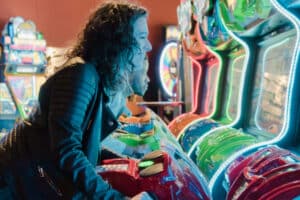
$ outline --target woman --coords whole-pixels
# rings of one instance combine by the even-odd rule
[[[39,100],[39,108],[25,122],[20,124],[0,142],[0,174],[2,182],[2,188],[9,188],[13,195],[13,199],[122,199],[123,195],[111,188],[94,170],[99,160],[99,142],[117,127],[117,118],[123,111],[125,107],[125,99],[134,92],[131,84],[131,76],[142,67],[146,54],[152,48],[148,39],[147,12],[145,8],[132,3],[112,1],[104,3],[92,13],[85,27],[80,35],[77,43],[68,55],[70,64],[50,77],[40,89]]]

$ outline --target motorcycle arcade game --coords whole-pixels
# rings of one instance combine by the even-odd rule
[[[216,104],[216,108],[214,113],[208,117],[196,119],[182,129],[178,137],[178,141],[185,151],[188,152],[192,146],[200,136],[207,132],[220,126],[228,125],[234,123],[237,119],[239,115],[239,103],[241,100],[240,93],[244,83],[244,76],[246,69],[246,56],[244,48],[239,41],[230,36],[223,23],[215,3],[211,8],[211,13],[205,13],[201,10],[203,1],[197,1],[193,1],[195,8],[198,20],[202,22],[199,27],[201,34],[205,38],[206,44],[209,48],[213,50],[220,60],[220,68],[221,72],[217,86]]]
[[[232,187],[234,181],[238,175],[232,175],[230,171],[241,161],[245,159],[245,154],[256,151],[260,147],[264,147],[269,150],[260,150],[262,155],[255,158],[254,164],[246,164],[242,174],[242,178],[246,176],[246,180],[259,180],[255,184],[260,184],[263,179],[257,178],[270,166],[275,169],[274,175],[282,169],[277,169],[278,163],[288,163],[298,166],[298,157],[292,153],[287,154],[279,148],[265,145],[277,143],[285,138],[291,139],[295,133],[291,130],[296,125],[296,118],[291,109],[296,109],[300,107],[295,103],[299,95],[295,90],[295,80],[299,74],[297,68],[299,64],[299,21],[289,16],[288,12],[276,1],[235,2],[219,0],[216,5],[228,30],[232,32],[233,36],[245,43],[250,54],[247,65],[244,87],[242,91],[242,102],[239,120],[230,127],[221,127],[206,133],[198,139],[191,149],[188,154],[196,163],[209,182],[209,189],[212,193],[214,199],[225,199],[227,194],[228,199],[236,198],[241,194],[241,199],[253,199],[253,195],[248,196],[242,191],[250,192],[244,188],[247,188],[248,181],[243,181],[233,187],[234,192],[228,192]],[[260,191],[269,192],[277,188],[276,182],[262,181],[271,187],[262,186]],[[297,177],[297,166],[284,168],[282,173],[293,170],[295,171],[294,177]],[[267,164],[276,159],[277,165]],[[251,193],[255,195],[262,193],[254,193],[255,189]],[[222,185],[226,186],[224,190]]]

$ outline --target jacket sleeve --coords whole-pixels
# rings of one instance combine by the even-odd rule
[[[93,165],[92,165],[84,154],[82,145],[83,133],[82,126],[88,106],[93,97],[96,87],[98,87],[97,76],[95,76],[95,70],[88,70],[87,65],[80,65],[82,66],[71,67],[63,73],[58,73],[55,77],[49,97],[49,109],[48,124],[52,149],[56,155],[59,167],[67,176],[71,177],[73,183],[88,196],[94,199],[121,199],[121,194],[114,190],[96,173]]]

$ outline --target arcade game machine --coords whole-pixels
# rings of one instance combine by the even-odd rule
[[[180,38],[180,34],[178,29],[175,25],[171,25],[164,28],[165,42],[162,46],[159,55],[158,74],[159,80],[162,90],[161,95],[163,96],[159,98],[162,99],[169,101],[176,99],[177,93],[176,88],[177,90],[178,72],[178,56],[179,58],[178,51],[178,42]]]
[[[143,191],[149,192],[157,199],[210,199],[210,193],[208,192],[207,183],[195,164],[189,159],[168,129],[158,125],[159,119],[155,119],[150,109],[146,109],[143,116],[119,117],[120,126],[115,132],[111,134],[101,143],[102,149],[102,162],[97,168],[97,172],[114,187],[128,196],[133,196]]]
[[[164,27],[164,32],[165,42],[160,49],[159,58],[157,66],[158,68],[157,73],[157,77],[159,77],[159,85],[161,86],[158,93],[158,97],[159,101],[157,102],[159,107],[158,110],[158,115],[168,124],[174,117],[181,113],[182,108],[181,107],[182,103],[177,100],[179,99],[178,92],[178,80],[180,80],[178,70],[179,72],[178,59],[179,61],[180,47],[179,43],[180,39],[180,33],[178,28],[174,25],[169,25]]]
[[[190,148],[193,144],[202,134],[222,125],[227,125],[234,122],[237,118],[239,98],[244,78],[243,77],[246,67],[246,57],[244,47],[229,35],[221,21],[220,17],[215,6],[211,8],[212,12],[208,14],[201,12],[201,5],[204,1],[199,1],[193,0],[195,13],[199,22],[201,21],[199,28],[202,35],[206,42],[208,47],[218,54],[221,62],[220,63],[221,74],[217,90],[218,97],[217,101],[216,110],[210,117],[196,119],[189,124],[185,126],[178,136],[178,140],[184,151],[188,152]],[[220,34],[216,31],[222,32]]]
[[[200,36],[199,29],[197,28],[199,24],[192,16],[192,2],[188,0],[182,2],[179,6],[177,12],[179,24],[182,34],[182,38],[183,56],[180,57],[181,66],[184,68],[178,73],[183,74],[188,78],[183,78],[182,84],[184,89],[192,88],[192,91],[190,95],[182,92],[185,99],[192,95],[192,106],[191,111],[178,116],[167,125],[176,138],[182,129],[193,120],[211,115],[215,110],[216,86],[218,83],[220,72],[219,61],[214,52],[207,48],[203,40]],[[192,65],[192,76],[186,76],[189,72],[189,66]],[[205,11],[209,13],[209,5]]]
[[[218,0],[216,4],[222,19],[232,36],[243,41],[247,46],[246,50],[250,52],[244,87],[241,94],[242,98],[242,103],[239,114],[242,114],[234,124],[230,126],[217,128],[206,133],[198,139],[191,148],[188,154],[197,164],[199,168],[206,177],[209,183],[209,189],[212,193],[214,199],[224,199],[226,195],[226,191],[222,189],[222,184],[224,180],[224,174],[230,163],[238,159],[245,153],[263,146],[275,143],[286,137],[294,123],[297,124],[291,105],[293,104],[295,108],[299,108],[294,100],[292,90],[298,96],[299,92],[295,92],[296,82],[297,71],[299,48],[299,23],[294,23],[278,5],[275,1],[261,1],[245,2],[241,3],[224,0]],[[298,159],[293,159],[292,162],[296,163]],[[241,187],[240,191],[244,189],[246,187]]]
[[[101,165],[96,168],[97,173],[101,175],[103,179],[108,181],[113,187],[127,196],[131,197],[143,191],[146,191],[152,195],[156,199],[183,200],[187,199],[196,200],[209,200],[211,197],[207,190],[205,183],[202,178],[198,176],[198,172],[193,170],[193,166],[190,166],[178,152],[174,152],[171,154],[158,150],[145,155],[143,158],[137,160],[133,159],[116,159],[104,160]]]
[[[16,107],[17,112],[12,120],[14,123],[17,118],[26,118],[31,111],[36,105],[40,85],[45,81],[45,77],[43,75],[45,71],[47,62],[45,53],[46,49],[46,42],[43,38],[43,35],[37,31],[36,26],[31,20],[25,20],[21,17],[12,17],[7,24],[6,24],[2,33],[1,43],[3,47],[1,67],[1,71],[4,72],[4,82],[1,83],[3,88],[6,88],[8,92],[12,97],[13,102],[9,101]],[[13,122],[10,126],[8,129],[12,128]],[[4,117],[2,113],[1,118]]]
[[[300,198],[300,168],[299,117],[298,113],[299,109],[299,89],[296,84],[292,83],[293,85],[288,92],[291,96],[287,104],[287,112],[292,114],[288,115],[289,123],[287,124],[285,134],[274,143],[277,145],[269,145],[257,149],[253,149],[234,160],[227,169],[225,175],[225,180],[222,184],[226,186],[227,195],[226,198],[229,199],[286,199],[288,200]],[[294,58],[291,62],[297,67],[292,71],[291,78],[291,82],[293,82],[300,77],[299,68],[300,64],[299,51],[300,5],[300,1],[272,1],[273,5],[285,15],[293,24],[296,30],[297,34],[295,42],[296,51],[294,53]]]

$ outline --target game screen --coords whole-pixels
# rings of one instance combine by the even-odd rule
[[[245,59],[245,55],[241,55],[237,57],[233,56],[231,57],[228,64],[229,68],[225,86],[224,90],[225,98],[225,106],[222,107],[222,116],[225,116],[228,120],[233,121],[236,117],[237,113],[237,109],[239,97],[240,88],[241,84],[242,72],[244,64]]]
[[[13,100],[5,83],[0,83],[0,115],[12,115],[16,114],[16,106],[14,104]]]
[[[7,85],[3,82],[1,83],[0,84],[0,139],[14,127],[15,119],[17,118],[18,114],[17,109],[15,105],[12,97],[8,90]]]
[[[215,103],[215,93],[217,84],[218,76],[218,71],[219,69],[218,64],[214,64],[213,66],[208,67],[207,76],[205,76],[205,80],[203,92],[203,101],[203,105],[201,106],[202,110],[201,114],[204,110],[204,113],[212,113],[214,109]]]
[[[8,76],[7,79],[17,103],[24,114],[23,118],[28,116],[28,115],[37,104],[38,102],[37,98],[38,98],[39,91],[40,87],[45,80],[45,78],[41,76]]]
[[[258,63],[255,78],[255,83],[251,101],[251,105],[250,120],[249,124],[250,128],[256,128],[263,132],[274,134],[279,134],[282,129],[285,122],[285,113],[287,94],[287,84],[288,86],[292,58],[294,50],[294,45],[297,41],[295,36],[286,37],[286,36],[277,40],[277,42],[271,41],[266,41],[260,44],[260,49],[257,62]]]

